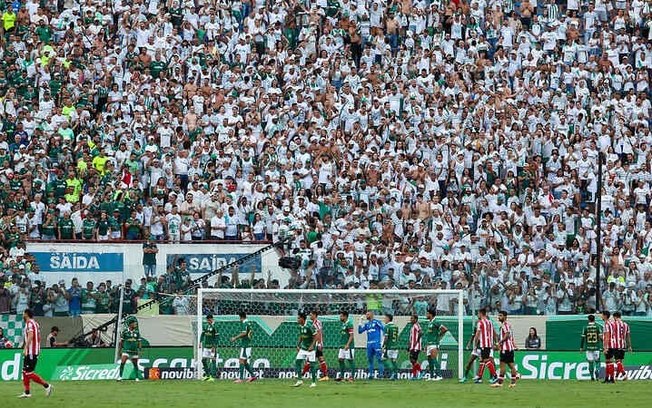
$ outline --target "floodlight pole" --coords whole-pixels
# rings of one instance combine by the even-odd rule
[[[595,281],[596,299],[596,311],[601,309],[601,272],[602,250],[602,244],[601,240],[602,230],[601,231],[602,223],[602,202],[601,198],[602,194],[603,176],[603,155],[602,151],[598,151],[598,164],[597,169],[598,175],[597,186],[596,211],[597,233],[596,231],[597,249],[596,277]]]

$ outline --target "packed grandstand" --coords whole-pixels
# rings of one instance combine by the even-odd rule
[[[649,1],[507,0],[399,1],[311,0],[255,1],[70,1],[3,1],[0,83],[0,199],[2,203],[2,270],[0,274],[0,313],[20,313],[30,305],[40,314],[61,316],[85,312],[118,311],[117,282],[48,282],[24,246],[28,241],[100,241],[193,242],[197,241],[283,243],[284,254],[299,260],[287,288],[467,288],[467,306],[527,314],[569,314],[604,309],[631,315],[652,315],[651,112],[649,77],[652,66],[652,17]],[[189,280],[181,261],[164,274],[130,284],[129,302],[186,290]],[[273,279],[248,280],[248,271],[240,271],[240,279],[221,279],[216,286],[275,287]],[[603,190],[598,192],[598,152],[604,153]],[[601,303],[596,305],[596,266],[600,263]],[[170,306],[168,314],[186,310]],[[602,213],[595,212],[600,197]]]

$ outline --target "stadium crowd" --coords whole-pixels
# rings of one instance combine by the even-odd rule
[[[284,241],[285,253],[299,259],[299,267],[291,271],[290,287],[405,287],[468,288],[468,303],[519,313],[572,313],[595,310],[595,267],[601,262],[604,308],[631,314],[652,314],[652,257],[650,76],[652,65],[652,21],[649,0],[503,0],[401,1],[309,0],[83,1],[0,1],[2,25],[0,84],[0,180],[2,259],[0,313],[52,298],[52,313],[77,313],[83,309],[81,283],[35,284],[38,270],[25,252],[24,240]],[[132,289],[138,296],[175,293],[188,284],[179,262],[166,274]],[[598,152],[604,153],[603,188],[598,192]],[[594,211],[599,196],[603,211],[599,225]],[[275,285],[262,280],[237,285]],[[116,292],[106,281],[99,291]]]

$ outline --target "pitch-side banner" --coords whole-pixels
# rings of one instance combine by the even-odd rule
[[[118,364],[113,361],[114,349],[43,349],[41,353],[36,371],[48,381],[69,381],[116,380],[118,375]],[[584,354],[579,352],[539,352],[517,351],[515,361],[523,379],[532,380],[589,380],[590,376]],[[183,379],[188,377],[189,369],[195,366],[193,359],[193,349],[189,347],[168,348],[168,347],[144,349],[141,353],[140,369],[144,371],[149,368],[160,368],[161,379],[171,378],[183,374]],[[252,365],[256,373],[263,378],[292,378],[296,351],[291,348],[254,348],[252,355]],[[628,353],[625,360],[627,375],[630,380],[652,380],[652,352],[642,352],[640,353]],[[0,349],[0,381],[20,381],[23,357],[20,349]],[[217,357],[218,377],[222,379],[233,379],[238,375],[238,348],[219,348]],[[441,364],[445,377],[450,378],[457,372],[455,351],[441,350]],[[355,356],[356,371],[354,375],[358,378],[364,378],[366,374],[365,349],[357,349]],[[401,372],[400,378],[406,378],[409,364],[407,351],[400,351],[398,362]],[[326,349],[324,355],[332,367],[337,365],[337,350]],[[124,377],[129,379],[133,374],[127,364]],[[421,356],[425,363],[427,357]]]

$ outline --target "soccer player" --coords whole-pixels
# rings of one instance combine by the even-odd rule
[[[340,331],[340,348],[338,352],[340,375],[341,376],[335,380],[340,381],[344,380],[345,372],[345,363],[348,362],[350,370],[350,375],[349,382],[353,382],[355,370],[354,363],[354,336],[353,323],[349,318],[349,312],[343,309],[340,313],[340,322],[342,323]]]
[[[612,326],[613,322],[610,317],[611,315],[609,311],[606,310],[601,313],[601,316],[604,322],[603,337],[603,345],[604,349],[606,366],[605,367],[605,376],[604,383],[614,383],[615,381],[614,374],[615,376],[615,367],[613,363],[614,355],[615,350],[612,348],[611,341]]]
[[[253,372],[250,362],[251,354],[251,341],[253,334],[252,328],[245,312],[240,312],[239,316],[241,324],[241,332],[236,336],[231,338],[231,342],[235,342],[239,340],[240,344],[239,367],[239,378],[234,381],[236,383],[240,383],[244,382],[245,376],[245,369],[249,375],[247,382],[252,382],[257,379]]]
[[[631,333],[628,324],[621,320],[621,312],[617,311],[613,313],[613,322],[611,326],[611,346],[614,350],[614,357],[616,361],[615,366],[615,371],[618,379],[627,380],[627,378],[623,363],[626,349],[630,351],[632,350],[631,343]]]
[[[588,362],[591,377],[591,381],[595,381],[598,377],[600,362],[600,350],[602,339],[601,335],[602,335],[600,327],[596,324],[594,315],[589,315],[587,325],[583,330],[581,338],[581,342],[580,351],[586,350],[586,358]]]
[[[325,359],[323,355],[323,327],[321,322],[318,318],[318,312],[314,310],[310,312],[310,319],[312,323],[317,332],[316,353],[316,357],[319,363],[320,370],[323,376],[317,381],[329,381],[328,368]],[[303,368],[302,377],[310,370],[310,365],[307,361]]]
[[[397,378],[398,369],[397,360],[399,351],[398,350],[399,328],[393,323],[393,314],[387,313],[384,318],[385,322],[384,333],[385,333],[383,345],[384,357],[388,362],[388,370],[390,373],[390,380],[396,380]]]
[[[507,320],[507,311],[500,311],[498,315],[498,319],[501,324],[500,336],[498,344],[500,351],[500,373],[497,382],[492,384],[491,386],[497,388],[502,387],[506,371],[506,366],[509,366],[511,371],[511,382],[508,388],[515,388],[518,377],[518,374],[514,364],[514,350],[516,349],[512,328],[510,324]]]
[[[410,361],[412,365],[411,374],[411,380],[417,380],[421,379],[421,367],[419,361],[419,356],[421,349],[421,341],[422,331],[420,325],[418,321],[418,315],[414,314],[410,318],[411,327],[409,336],[408,347]]]
[[[121,355],[121,358],[118,381],[122,381],[124,369],[127,360],[131,360],[134,368],[135,376],[135,381],[140,381],[140,373],[138,369],[138,364],[139,352],[141,348],[141,337],[137,325],[136,317],[130,316],[125,321],[127,328],[122,333],[119,347],[119,351]]]
[[[299,312],[297,319],[299,326],[299,333],[297,347],[297,354],[295,362],[296,371],[298,376],[298,380],[294,385],[294,387],[300,387],[303,383],[302,378],[303,372],[302,368],[306,360],[310,365],[310,369],[312,382],[310,386],[312,388],[316,386],[316,355],[315,346],[318,339],[316,328],[309,322],[307,322],[307,317],[305,313]]]
[[[464,374],[462,378],[459,382],[464,383],[468,380],[468,375],[476,359],[480,357],[480,349],[474,347],[475,341],[475,334],[477,330],[477,322],[470,337],[466,347],[468,349],[472,349],[471,355],[465,367]]]
[[[214,381],[217,375],[216,358],[216,352],[218,332],[217,326],[214,321],[213,315],[209,314],[204,324],[200,339],[202,347],[202,363],[204,371],[204,381]]]
[[[44,381],[39,375],[34,372],[37,364],[40,351],[40,343],[41,339],[40,332],[40,328],[37,322],[33,318],[34,314],[31,309],[26,309],[23,313],[23,319],[25,324],[23,332],[24,345],[23,350],[24,355],[22,376],[24,388],[23,392],[18,398],[30,398],[32,395],[30,391],[30,380],[43,386],[47,397],[51,395],[53,391],[53,386]]]
[[[438,359],[439,350],[441,338],[448,330],[445,326],[441,325],[435,321],[436,313],[434,309],[429,309],[426,314],[428,322],[426,326],[425,340],[426,346],[426,352],[428,360],[429,381],[439,381],[443,378],[440,375],[440,369]]]
[[[380,378],[383,378],[384,374],[384,367],[382,359],[382,350],[381,345],[383,330],[383,324],[378,320],[374,318],[374,312],[368,311],[365,316],[361,316],[361,323],[358,327],[358,334],[367,333],[367,348],[368,370],[368,377],[370,380],[374,378],[374,360],[378,360],[378,373]],[[366,319],[366,324],[363,320]]]
[[[492,383],[496,381],[496,371],[494,362],[491,353],[496,337],[492,322],[488,319],[486,309],[483,308],[478,311],[478,316],[479,320],[477,325],[477,329],[475,335],[475,347],[480,349],[480,355],[481,361],[475,383],[481,383],[485,367],[489,370],[492,379]]]

